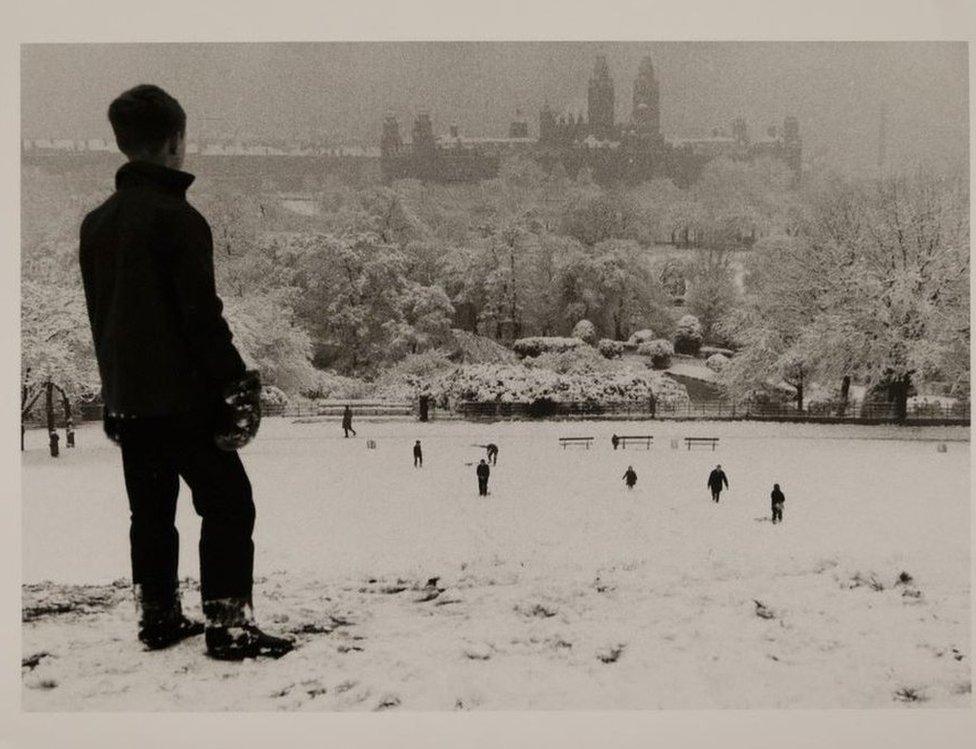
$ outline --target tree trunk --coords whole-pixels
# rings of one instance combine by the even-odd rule
[[[796,385],[796,399],[797,407],[798,411],[802,412],[804,404],[804,387],[802,381]]]
[[[849,395],[851,380],[850,375],[843,376],[841,387],[841,402],[839,408],[839,416],[842,417],[846,415],[849,399]]]
[[[50,453],[52,457],[58,457],[59,453],[59,449],[58,444],[60,439],[57,433],[55,426],[53,396],[53,391],[54,387],[52,382],[48,381],[45,385],[46,411],[46,418],[49,436],[49,443]]]

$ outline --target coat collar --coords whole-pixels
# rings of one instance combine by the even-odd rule
[[[166,192],[183,197],[195,178],[192,174],[144,161],[132,161],[126,163],[117,171],[115,181],[117,190],[133,187],[146,186],[154,186]]]

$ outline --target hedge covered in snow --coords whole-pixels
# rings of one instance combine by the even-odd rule
[[[586,319],[581,319],[575,326],[572,333],[572,337],[576,338],[591,346],[596,345],[597,339],[597,333],[595,325],[590,321]]]
[[[473,365],[459,368],[431,385],[436,398],[444,398],[453,403],[470,402],[530,403],[546,400],[557,403],[578,402],[598,404],[621,403],[646,403],[653,394],[659,404],[674,403],[680,405],[688,402],[688,394],[683,386],[661,374],[651,371],[616,371],[573,374],[560,374],[550,370],[514,365]]]
[[[638,347],[637,352],[640,356],[648,356],[654,369],[667,369],[671,364],[671,359],[675,352],[673,346],[669,341],[662,339],[658,339],[642,344]]]
[[[610,359],[621,357],[626,348],[624,342],[610,339],[600,339],[597,345],[598,351],[606,358]]]
[[[513,349],[519,357],[535,357],[545,353],[557,353],[587,345],[581,339],[573,337],[544,337],[538,336],[518,339],[513,343]]]

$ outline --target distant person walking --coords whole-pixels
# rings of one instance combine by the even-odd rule
[[[771,494],[772,524],[782,523],[783,519],[783,506],[785,502],[785,497],[778,484],[774,484]]]
[[[414,467],[422,467],[423,461],[422,449],[420,440],[416,440],[416,441],[413,447]]]
[[[717,465],[711,472],[708,478],[707,485],[710,489],[713,501],[717,503],[719,502],[722,489],[730,486],[726,475],[722,469],[721,465]]]
[[[354,437],[356,433],[352,426],[352,411],[350,406],[346,405],[344,409],[342,420],[342,428],[344,431],[344,437],[348,438],[351,431]]]
[[[627,470],[623,476],[623,480],[626,482],[627,488],[632,490],[637,481],[637,475],[632,466],[629,466]]]
[[[617,451],[619,443],[619,438],[616,434],[612,434],[611,441],[613,449]]]
[[[497,459],[499,450],[497,445],[493,443],[489,443],[486,447],[487,451],[487,460],[494,465],[497,465]]]
[[[481,459],[476,469],[476,473],[478,478],[479,496],[488,496],[488,483],[490,472],[490,467],[484,459]]]

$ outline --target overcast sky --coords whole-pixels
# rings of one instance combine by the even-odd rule
[[[420,108],[430,112],[437,133],[456,123],[468,135],[504,135],[517,107],[528,114],[532,136],[537,133],[539,107],[547,100],[554,109],[585,112],[587,83],[596,53],[606,54],[615,81],[617,121],[630,119],[632,83],[641,57],[651,55],[661,86],[661,128],[669,137],[699,135],[743,115],[756,135],[791,114],[798,116],[807,158],[839,170],[870,171],[877,161],[880,102],[887,101],[888,164],[893,167],[925,163],[939,167],[968,165],[968,63],[965,43],[706,43],[490,43],[405,43],[29,45],[22,46],[22,126],[24,137],[112,137],[105,115],[109,101],[126,87],[145,82],[160,84],[182,102],[189,115],[189,137],[219,135],[303,137],[310,135],[343,143],[377,144],[384,114],[396,113],[407,141],[412,118]]]

